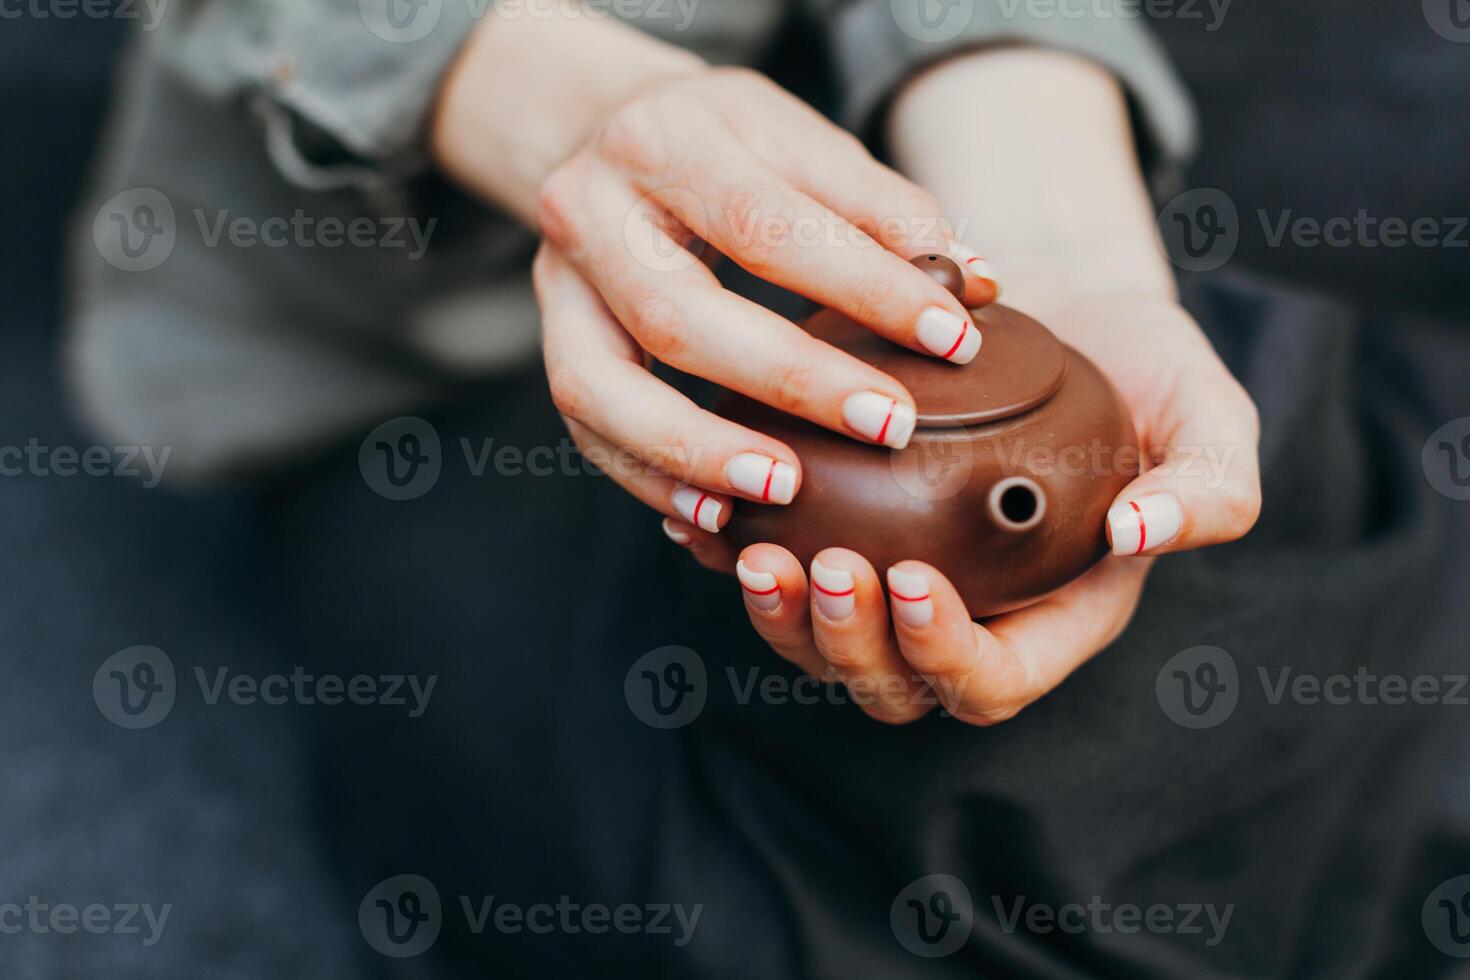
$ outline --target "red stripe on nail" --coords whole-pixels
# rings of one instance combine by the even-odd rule
[[[763,596],[774,594],[780,591],[780,587],[779,584],[771,589],[763,591],[754,590],[742,583],[742,588],[746,591],[754,595]]]
[[[1129,503],[1138,516],[1140,528],[1139,543],[1138,548],[1134,555],[1142,554],[1145,549],[1146,541],[1146,525],[1141,510],[1136,502],[1130,500]]]
[[[876,439],[877,442],[883,443],[888,429],[893,417],[897,404],[896,400],[892,400],[890,408]]]
[[[814,581],[811,584],[817,591],[829,596],[836,597],[845,597],[854,593],[855,587],[849,589],[841,592],[833,592],[822,587]]]
[[[700,510],[707,499],[709,499],[708,494],[702,494],[696,504],[692,517],[692,523],[697,526],[701,526],[699,520]]]
[[[770,466],[765,482],[762,494],[762,500],[769,502],[769,498],[772,481],[777,464],[777,460],[773,459]]]
[[[962,325],[962,331],[952,347],[943,356],[944,359],[949,359],[959,348],[963,342],[967,333],[969,326],[968,322]]]
[[[931,594],[927,594],[917,597],[912,597],[904,596],[896,592],[890,590],[890,594],[894,599],[907,602],[914,602],[923,601],[931,598]]]

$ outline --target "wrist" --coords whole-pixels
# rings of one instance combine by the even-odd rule
[[[655,84],[704,70],[704,62],[693,54],[655,40],[616,21],[551,0],[526,0],[524,7],[537,7],[513,18],[489,15],[476,27],[442,83],[430,130],[430,151],[437,165],[449,178],[530,224],[534,221],[537,193],[545,178],[587,141],[610,112]]]
[[[999,269],[1010,304],[1057,294],[1124,294],[1171,299],[1176,295],[1173,274],[1157,242],[1153,210],[1139,165],[1125,98],[1113,76],[1087,59],[1042,49],[998,48],[954,58],[917,77],[898,95],[888,120],[889,143],[899,168],[936,194],[954,219],[966,225],[956,231]]]

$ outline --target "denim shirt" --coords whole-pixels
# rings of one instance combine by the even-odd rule
[[[68,346],[68,377],[83,414],[102,432],[129,444],[171,447],[173,475],[193,479],[250,475],[296,461],[364,426],[450,398],[459,387],[535,358],[538,318],[528,274],[535,236],[503,215],[453,192],[430,175],[424,136],[438,84],[469,31],[484,17],[532,16],[520,0],[173,0],[138,38],[124,68],[93,191],[79,214],[72,254],[76,288]],[[717,64],[753,64],[769,46],[795,5],[822,30],[839,78],[842,124],[866,133],[905,77],[945,55],[981,44],[1024,43],[1069,50],[1114,71],[1129,93],[1150,172],[1167,175],[1190,153],[1195,133],[1189,103],[1161,49],[1133,16],[1100,14],[1096,6],[1014,0],[583,0],[586,16],[615,16]]]

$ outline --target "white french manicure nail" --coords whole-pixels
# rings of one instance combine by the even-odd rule
[[[1169,543],[1177,536],[1182,526],[1183,515],[1181,505],[1173,495],[1168,493],[1156,493],[1124,501],[1112,507],[1107,515],[1112,542],[1112,550],[1114,555],[1140,555]]]
[[[819,561],[813,560],[811,567],[811,578],[815,604],[826,618],[836,621],[844,620],[853,614],[855,607],[855,582],[851,572],[822,565]]]
[[[918,628],[928,625],[933,619],[934,607],[927,577],[920,573],[901,571],[891,567],[887,572],[888,585],[895,618],[906,626]]]
[[[922,346],[932,353],[955,364],[966,364],[973,360],[980,349],[982,340],[979,330],[969,321],[941,308],[931,307],[922,312],[916,324],[916,336]]]
[[[773,574],[751,570],[742,560],[737,562],[737,576],[747,599],[757,609],[768,612],[776,610],[781,604],[782,599],[778,581]]]
[[[677,512],[689,523],[711,533],[719,533],[718,519],[722,509],[722,503],[706,492],[681,483],[676,486],[672,496],[672,503]]]
[[[995,269],[988,261],[973,250],[961,244],[955,244],[952,255],[954,259],[963,266],[970,275],[991,281],[999,291],[999,279]]]
[[[842,410],[844,421],[848,427],[861,436],[894,449],[902,449],[907,445],[916,425],[916,414],[912,407],[889,396],[869,391],[854,393],[845,400]]]
[[[762,501],[781,505],[789,504],[795,497],[797,474],[795,467],[790,464],[758,453],[740,453],[729,460],[725,468],[725,475],[731,487]]]
[[[666,536],[676,543],[682,545],[686,545],[690,544],[692,540],[692,536],[674,527],[669,518],[665,518],[662,522],[661,526]]]

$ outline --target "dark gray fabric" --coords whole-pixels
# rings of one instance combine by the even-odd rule
[[[1244,278],[1218,276],[1190,288],[1191,303],[1257,398],[1263,412],[1266,504],[1261,525],[1244,543],[1160,561],[1134,623],[1118,643],[1014,722],[984,731],[935,717],[899,731],[874,724],[849,705],[741,704],[725,672],[788,675],[748,628],[734,581],[697,571],[656,533],[656,522],[600,477],[471,477],[460,457],[459,438],[528,448],[560,438],[535,378],[469,420],[440,420],[446,460],[438,486],[417,502],[390,503],[367,491],[348,456],[284,498],[281,536],[313,644],[443,670],[455,679],[431,724],[332,725],[325,737],[383,762],[371,775],[341,768],[329,773],[344,849],[375,854],[358,876],[368,884],[390,867],[416,868],[446,892],[495,893],[507,900],[679,901],[706,904],[695,941],[683,949],[625,937],[476,936],[451,930],[436,949],[447,976],[496,967],[521,975],[563,975],[610,963],[619,975],[818,977],[1364,976],[1408,962],[1444,967],[1416,924],[1429,882],[1418,865],[1441,805],[1439,776],[1464,737],[1463,713],[1456,708],[1271,704],[1256,670],[1441,674],[1463,670],[1470,514],[1426,485],[1418,449],[1443,419],[1470,412],[1462,379],[1470,344],[1451,328],[1407,321],[1376,331],[1349,308]],[[991,902],[1034,901],[1234,904],[1224,942],[1208,948],[1197,935],[1006,935]],[[950,959],[920,961],[895,943],[888,907],[908,881],[938,872],[966,881],[977,906],[973,941]],[[694,723],[673,733],[647,729],[624,702],[624,674],[644,652],[672,643],[696,649],[709,673],[709,703]],[[1243,686],[1235,713],[1216,729],[1185,731],[1162,712],[1154,684],[1169,657],[1199,643],[1222,646],[1236,660]]]

